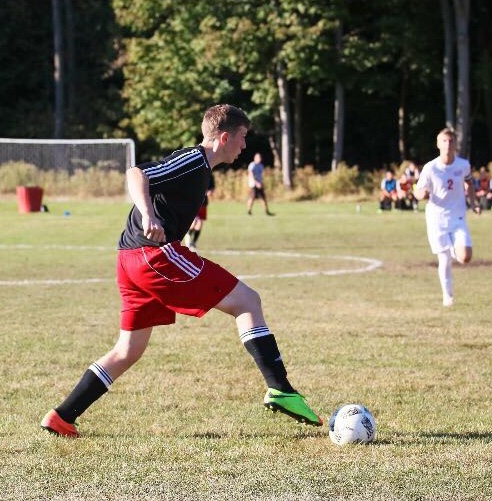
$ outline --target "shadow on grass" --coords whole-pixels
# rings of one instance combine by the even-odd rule
[[[404,445],[421,444],[430,442],[444,444],[455,444],[461,442],[463,443],[475,441],[485,443],[492,443],[492,432],[468,432],[464,431],[459,433],[434,431],[425,431],[427,432],[403,433],[397,433],[388,438],[376,438],[375,444],[384,445]]]
[[[421,437],[433,439],[444,442],[451,442],[460,441],[475,440],[488,442],[492,442],[492,432],[465,432],[458,433],[434,432],[428,432],[420,434]]]
[[[296,441],[317,438],[325,438],[329,439],[328,431],[323,429],[319,430],[302,430],[294,431],[293,434],[270,433],[266,432],[262,433],[246,433],[242,432],[236,433],[222,432],[224,433],[212,432],[181,433],[177,434],[165,432],[160,433],[153,429],[151,434],[155,437],[163,437],[189,439],[196,439],[214,441],[233,439],[245,439],[249,440],[262,439],[276,439]],[[124,432],[116,434],[112,433],[103,433],[92,431],[84,433],[82,430],[81,438],[116,438],[131,439],[137,436],[142,436],[141,432],[134,434],[128,432]],[[53,437],[65,440],[65,437],[57,437],[54,435],[42,432]]]
[[[294,442],[310,439],[323,439],[330,440],[327,428],[313,429],[306,428],[295,430],[291,433],[248,432],[199,432],[172,434],[166,432],[158,433],[154,430],[154,436],[188,439],[195,439],[209,441],[217,441],[234,439],[251,440],[263,439],[268,440],[277,439]],[[375,441],[368,445],[373,446],[392,445],[400,446],[430,443],[453,444],[471,442],[492,443],[492,432],[454,432],[426,431],[423,432],[394,433],[385,437],[377,436]],[[100,433],[92,431],[82,435],[82,438],[94,439],[99,438],[113,438],[132,439],[136,436],[127,432],[119,434]],[[0,437],[9,436],[13,434],[0,433]],[[53,437],[55,436],[43,431],[41,433]],[[55,437],[65,441],[65,437]]]
[[[322,438],[324,437],[329,438],[327,432],[312,430],[299,430],[289,437],[284,434],[258,433],[240,433],[236,434],[232,433],[193,433],[185,436],[189,438],[193,438],[211,440],[220,440],[233,438],[246,439],[256,439],[261,438],[265,439],[280,438],[283,440],[291,440],[295,441],[299,440],[315,438]]]

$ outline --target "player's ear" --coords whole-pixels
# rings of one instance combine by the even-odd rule
[[[219,137],[219,141],[221,145],[223,145],[227,143],[230,134],[228,133],[230,132],[225,131],[221,133],[220,133]]]

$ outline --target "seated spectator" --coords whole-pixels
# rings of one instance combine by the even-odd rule
[[[412,185],[418,181],[419,176],[420,172],[418,167],[413,161],[409,161],[405,169],[404,173],[406,176],[408,180]]]
[[[380,210],[392,210],[392,204],[398,202],[397,182],[394,178],[393,170],[389,169],[386,172],[385,178],[381,181],[381,185],[380,187],[381,191],[380,198]]]
[[[492,200],[491,179],[486,167],[482,166],[479,171],[478,178],[476,182],[475,188],[476,198],[478,200],[482,210],[490,210],[492,204]]]
[[[403,173],[398,181],[397,186],[398,200],[395,205],[395,208],[398,208],[402,210],[418,210],[418,202],[416,198],[413,193],[413,183],[409,177],[404,173]]]

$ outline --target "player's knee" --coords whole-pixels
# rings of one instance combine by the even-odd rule
[[[123,366],[127,369],[133,365],[141,358],[142,354],[141,352],[133,350],[127,350],[120,347],[116,346],[114,350],[113,349],[114,354],[114,358],[117,363]]]
[[[237,297],[235,303],[235,316],[239,315],[246,312],[254,312],[261,311],[261,299],[259,293],[243,283],[242,285],[240,293]]]
[[[259,294],[241,281],[239,281],[235,288],[217,305],[214,307],[222,311],[236,317],[247,312],[256,312],[261,311],[261,300]]]
[[[128,368],[135,364],[142,356],[146,348],[140,346],[130,345],[123,343],[117,343],[112,350],[113,354],[113,358],[115,362],[124,366]]]
[[[239,286],[236,292],[234,299],[234,303],[236,307],[237,311],[244,311],[253,309],[261,306],[261,299],[259,294],[253,289],[242,282],[239,282]]]
[[[245,300],[246,304],[257,307],[261,307],[261,298],[258,292],[250,287],[246,286],[247,288],[245,296]]]
[[[472,258],[472,249],[468,247],[466,247],[456,252],[456,260],[461,264],[466,264],[470,262]]]

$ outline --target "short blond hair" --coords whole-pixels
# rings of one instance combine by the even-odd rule
[[[456,141],[456,133],[454,129],[449,127],[443,129],[438,133],[437,138],[439,138],[439,136],[444,135],[449,136],[455,139]]]
[[[241,109],[232,105],[226,104],[219,104],[208,108],[204,115],[201,127],[204,138],[215,138],[220,132],[227,132],[234,134],[242,126],[248,129],[250,125],[250,121],[245,112]]]

